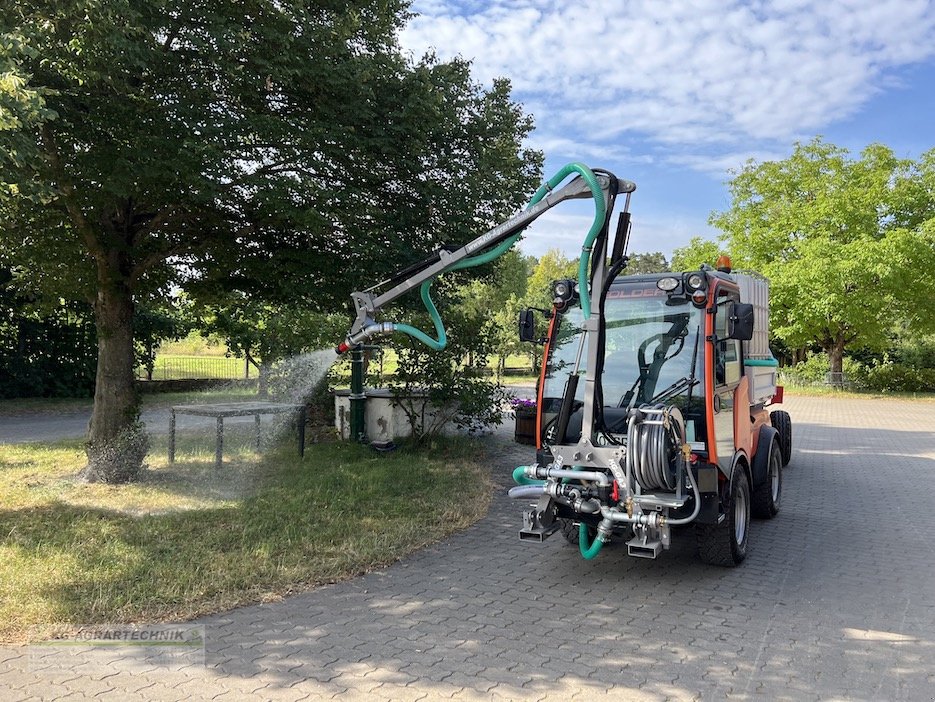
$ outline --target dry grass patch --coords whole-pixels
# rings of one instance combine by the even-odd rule
[[[420,450],[404,447],[392,454],[378,454],[365,447],[343,444],[311,446],[300,460],[290,440],[260,456],[252,451],[247,433],[240,444],[225,442],[225,465],[218,473],[213,466],[213,448],[199,448],[195,438],[182,437],[178,463],[166,465],[163,441],[154,446],[144,480],[125,486],[86,485],[73,481],[84,459],[77,442],[54,446],[0,445],[0,640],[20,641],[60,627],[185,619],[343,579],[388,563],[469,525],[485,514],[492,488],[485,468],[464,459],[482,452],[468,440],[445,440]]]

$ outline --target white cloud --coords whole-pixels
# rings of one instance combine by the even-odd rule
[[[714,0],[675,2],[636,0],[623,4],[586,0],[563,4],[525,0],[462,2],[415,2],[413,9],[420,13],[401,34],[401,43],[417,55],[432,46],[442,58],[459,54],[474,61],[476,77],[485,81],[502,74],[512,79],[519,99],[536,106],[537,147],[570,139],[593,150],[625,135],[643,135],[660,144],[723,144],[726,151],[749,147],[750,141],[786,142],[811,135],[833,121],[847,117],[887,84],[890,70],[935,57],[935,9],[929,0],[826,0],[820,3],[791,0],[743,3]]]

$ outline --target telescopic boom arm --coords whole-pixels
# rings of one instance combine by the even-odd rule
[[[539,189],[528,208],[454,251],[439,250],[427,259],[362,292],[353,292],[351,296],[356,312],[356,318],[345,339],[336,349],[339,354],[354,348],[376,335],[402,331],[437,349],[444,348],[446,341],[444,328],[428,293],[428,284],[443,273],[486,263],[505,253],[519,239],[522,232],[528,225],[551,208],[567,200],[593,197],[595,204],[595,222],[584,243],[579,282],[587,280],[587,264],[591,244],[603,224],[608,204],[617,193],[632,193],[636,188],[635,184],[601,172],[596,174],[582,164],[569,164]],[[439,338],[435,341],[422,332],[408,325],[376,321],[377,315],[384,306],[394,301],[417,286],[421,286],[422,298],[434,322]],[[558,190],[551,189],[573,172],[579,175]],[[374,290],[390,283],[397,283],[383,293],[374,294]]]

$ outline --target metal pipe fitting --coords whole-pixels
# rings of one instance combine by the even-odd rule
[[[616,509],[602,506],[601,513],[604,519],[608,520],[612,523],[619,523],[636,524],[656,528],[662,525],[663,516],[656,512],[642,513],[631,515]]]
[[[346,337],[345,341],[336,348],[337,353],[341,354],[354,347],[363,343],[373,336],[380,334],[389,334],[395,331],[396,325],[392,322],[384,322],[380,323],[374,323],[366,326],[358,332],[350,334]]]
[[[597,471],[586,471],[549,467],[543,467],[538,466],[528,466],[525,473],[527,477],[539,479],[558,478],[569,478],[587,481],[596,482],[602,486],[608,486],[612,483],[610,477],[605,473]]]

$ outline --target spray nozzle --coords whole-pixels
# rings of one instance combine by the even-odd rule
[[[396,330],[396,326],[393,322],[372,323],[358,332],[348,335],[345,341],[338,345],[335,350],[340,355],[357,346],[363,343],[371,337],[380,334],[389,334]]]

